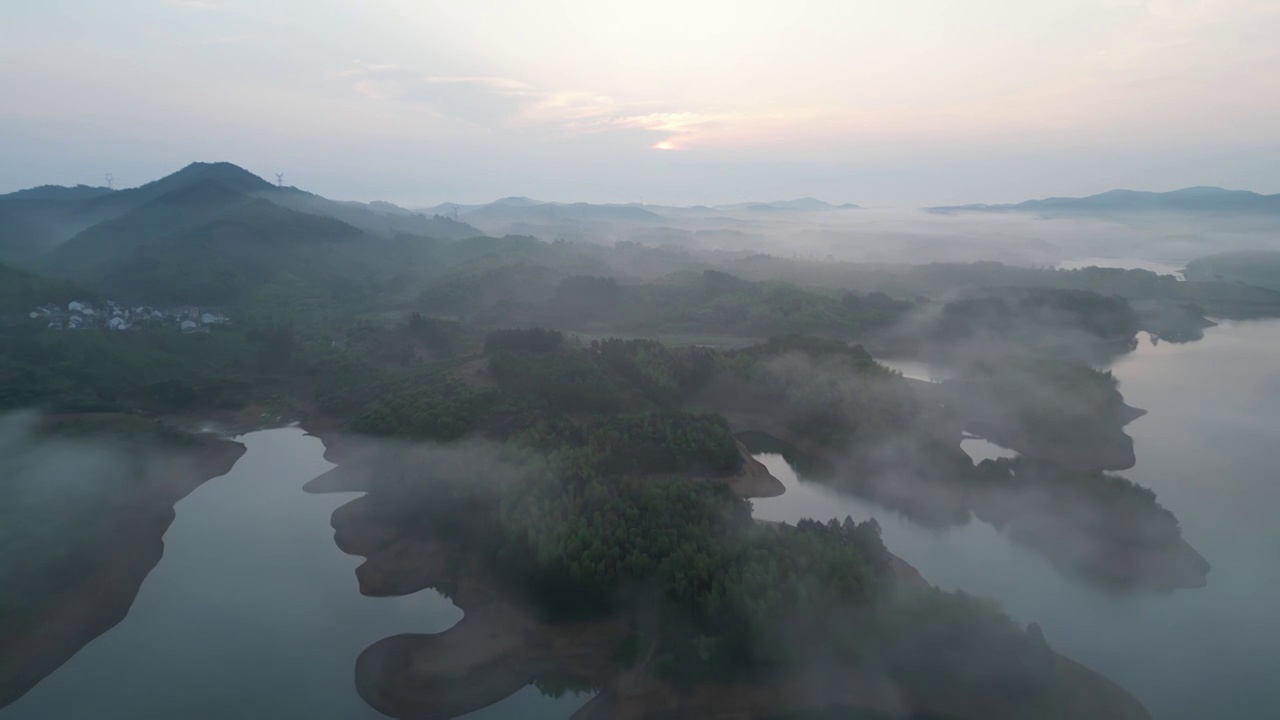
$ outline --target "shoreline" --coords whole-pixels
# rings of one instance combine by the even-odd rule
[[[58,590],[21,631],[0,640],[0,709],[14,702],[73,657],[80,649],[125,619],[145,579],[160,562],[164,553],[163,536],[176,517],[175,504],[204,483],[228,473],[247,450],[242,444],[230,441],[199,439],[197,448],[181,450],[168,461],[173,465],[164,472],[165,484],[160,488],[142,488],[109,521],[102,535],[109,554],[97,562],[93,572]]]

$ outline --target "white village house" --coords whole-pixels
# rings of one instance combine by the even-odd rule
[[[43,305],[32,308],[27,317],[32,320],[47,319],[47,329],[76,329],[99,328],[120,331],[140,329],[146,327],[157,327],[160,323],[173,322],[169,327],[175,327],[183,333],[209,332],[211,326],[231,324],[231,318],[219,312],[203,311],[196,307],[184,306],[169,309],[146,305],[131,307],[110,300],[98,307],[87,301],[72,301],[67,303],[65,311],[61,305]]]

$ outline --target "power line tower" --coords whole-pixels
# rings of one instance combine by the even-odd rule
[[[108,189],[113,189],[113,182],[114,178],[112,173],[108,172],[105,176],[105,180],[107,184]]]
[[[283,181],[284,173],[276,173],[278,187],[283,187]]]

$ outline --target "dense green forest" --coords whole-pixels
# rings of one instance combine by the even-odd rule
[[[648,282],[606,275],[562,275],[522,265],[467,275],[470,313],[477,322],[490,325],[518,324],[607,333],[731,335],[760,338],[789,332],[852,339],[888,327],[915,308],[914,302],[897,301],[882,293],[871,294],[818,292],[786,283],[750,282],[721,271],[705,270],[700,273],[678,273]],[[450,298],[442,297],[438,291],[425,292],[419,299],[424,310],[435,312],[460,312],[469,306],[452,298],[463,292],[458,278],[450,278],[444,288],[449,288]]]
[[[1133,444],[1123,427],[1144,412],[1127,406],[1110,371],[1102,372],[1079,362],[1046,356],[1022,356],[993,360],[984,359],[967,364],[957,375],[939,386],[939,396],[957,411],[965,428],[981,436],[1034,457],[1063,460],[1080,458],[1068,464],[1106,469],[1127,469],[1134,464]]]
[[[553,323],[576,328],[598,327],[636,332],[693,332],[731,334],[759,337],[788,333],[814,334],[853,338],[887,326],[913,309],[913,303],[896,301],[881,293],[864,296],[854,293],[831,295],[781,283],[750,282],[723,272],[707,269],[698,275],[675,275],[658,282],[639,284],[617,284],[606,278],[570,277],[563,281],[550,301],[526,311],[528,322],[542,324]],[[526,317],[517,312],[516,321]]]
[[[123,333],[97,329],[69,332],[49,331],[38,325],[25,324],[0,328],[0,343],[6,348],[0,355],[0,408],[44,407],[56,412],[175,412],[197,409],[225,409],[243,406],[255,396],[255,385],[268,379],[267,357],[271,351],[265,340],[255,343],[242,334],[187,335],[175,332]]]
[[[943,308],[933,335],[944,344],[970,340],[985,334],[1006,340],[1034,342],[1045,328],[1063,331],[1075,330],[1100,340],[1131,341],[1141,328],[1140,318],[1125,299],[1082,290],[1004,290],[982,290],[982,296],[947,303]]]
[[[76,298],[92,300],[94,295],[83,290],[70,283],[47,278],[0,262],[0,323],[7,324],[20,318],[39,305],[50,303],[62,305]]]
[[[653,671],[683,686],[706,680],[756,680],[835,665],[888,675],[911,693],[991,693],[1034,705],[1052,692],[1051,669],[1041,648],[994,607],[967,596],[904,584],[895,578],[876,523],[802,521],[795,526],[758,526],[751,518],[749,504],[716,484],[671,475],[619,474],[607,466],[582,476],[526,463],[516,476],[491,469],[483,482],[434,469],[384,459],[370,488],[369,503],[381,523],[427,541],[441,540],[466,549],[547,616],[556,620],[581,619],[624,612],[657,612],[661,618],[631,643],[653,650]]]

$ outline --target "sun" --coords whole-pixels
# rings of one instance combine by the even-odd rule
[[[660,141],[652,146],[652,149],[659,150],[677,150],[676,145],[669,141]]]

